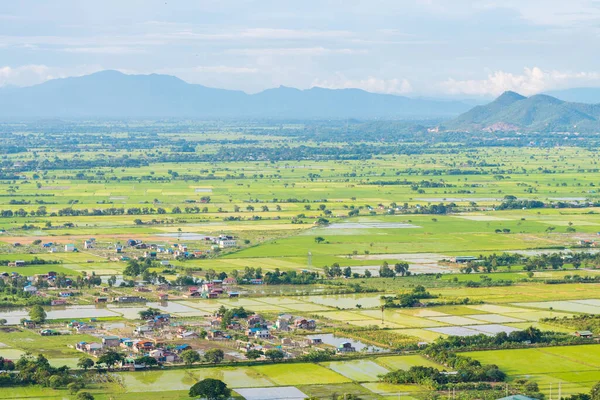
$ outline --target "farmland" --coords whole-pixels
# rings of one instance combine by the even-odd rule
[[[598,153],[583,146],[510,146],[483,143],[477,147],[421,141],[417,136],[395,144],[347,137],[335,141],[303,134],[313,128],[295,125],[262,126],[238,124],[218,126],[208,123],[173,124],[99,125],[83,123],[70,125],[71,134],[29,125],[3,125],[5,145],[21,149],[2,152],[0,186],[0,319],[6,320],[0,331],[0,356],[14,361],[26,353],[45,355],[51,366],[77,368],[83,350],[76,343],[92,343],[107,335],[140,341],[141,312],[151,309],[170,318],[169,323],[146,334],[162,352],[186,344],[203,355],[215,348],[225,354],[218,364],[204,361],[183,365],[181,359],[142,371],[112,370],[105,381],[93,378],[87,388],[97,399],[131,399],[143,392],[148,399],[187,398],[188,387],[205,378],[221,379],[241,397],[256,398],[256,388],[270,389],[273,396],[330,398],[335,393],[374,399],[404,397],[419,399],[448,395],[448,384],[386,383],[381,377],[391,372],[419,367],[448,370],[443,364],[421,353],[427,346],[456,337],[513,337],[532,328],[558,336],[531,346],[515,340],[499,349],[457,348],[456,353],[499,367],[507,379],[491,384],[484,392],[464,390],[464,398],[495,398],[496,383],[512,385],[520,393],[519,380],[526,379],[539,384],[539,394],[550,395],[550,385],[562,385],[563,394],[587,393],[600,377],[596,359],[599,350],[593,339],[578,341],[568,323],[550,324],[551,319],[565,320],[583,314],[600,315],[600,273],[596,242],[600,230]],[[225,310],[243,308],[261,316],[266,338],[249,339],[244,331],[222,323]],[[45,390],[31,384],[0,391],[0,399],[33,398],[60,399],[70,396],[64,387]],[[33,305],[42,304],[47,319],[35,329],[22,326]],[[316,327],[280,329],[282,315],[290,325],[299,317],[315,322]],[[264,351],[283,348],[287,356],[282,360],[268,360]],[[264,356],[256,361],[248,358],[242,341]],[[331,355],[325,359],[303,359],[314,350]],[[57,331],[58,335],[40,337],[40,327]],[[88,332],[71,325],[75,321],[93,325]],[[233,280],[217,293],[210,284]],[[113,299],[130,297],[137,304],[121,304]],[[204,340],[221,329],[224,338]],[[350,355],[339,349],[346,343],[354,349]],[[150,131],[137,136],[126,130]],[[38,293],[22,294],[33,285]],[[179,330],[196,335],[188,340]],[[89,353],[96,362],[101,354]]]

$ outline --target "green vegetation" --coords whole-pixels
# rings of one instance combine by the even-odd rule
[[[314,398],[334,398],[342,393],[361,398],[445,398],[452,389],[463,398],[498,398],[508,384],[510,393],[549,394],[549,385],[562,383],[565,396],[589,392],[598,372],[592,342],[572,335],[577,330],[597,330],[600,255],[594,249],[600,224],[600,172],[594,137],[566,142],[563,136],[497,133],[475,140],[471,134],[431,133],[401,123],[332,121],[291,124],[165,121],[158,123],[65,123],[65,128],[42,129],[33,124],[9,125],[0,166],[0,259],[0,306],[10,307],[0,313],[0,369],[11,369],[25,353],[42,353],[48,362],[42,380],[10,382],[14,394],[0,394],[1,398],[89,396],[96,398],[187,398],[191,386],[214,379],[232,389],[294,386]],[[142,352],[127,361],[146,366],[143,371],[121,371],[125,350],[83,355],[73,345],[100,341],[67,326],[75,319],[100,327],[98,336],[112,330],[121,337],[132,337],[133,328],[152,323],[160,314],[170,314],[169,334],[156,338],[171,350],[184,343],[192,347],[177,354],[183,360],[175,365]],[[243,321],[254,312],[263,315],[271,332],[279,314],[316,320],[316,330],[285,328],[269,339],[249,339]],[[202,287],[207,280],[226,280],[227,291],[211,299]],[[113,305],[110,300],[123,296],[140,296],[138,304]],[[307,335],[317,335],[333,341],[306,347]],[[565,359],[573,369],[545,370],[545,365],[558,365]],[[337,348],[343,340],[359,349],[347,354]],[[96,379],[97,370],[110,369],[109,380]],[[35,328],[15,325],[28,318],[38,324]],[[221,329],[228,338],[205,341]],[[57,388],[44,394],[37,390],[39,384]],[[392,352],[409,350],[415,353],[406,357]]]

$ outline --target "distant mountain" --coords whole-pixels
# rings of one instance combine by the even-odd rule
[[[600,103],[600,88],[588,87],[582,88],[574,88],[561,90],[557,90],[546,92],[545,94],[552,96],[564,101],[573,102],[585,103],[592,104],[596,104]]]
[[[400,96],[370,93],[359,89],[346,89],[334,90],[315,87],[307,90],[281,87],[250,95],[240,91],[218,89],[187,83],[176,77],[165,75],[128,75],[115,71],[105,71],[86,76],[52,80],[35,86],[20,88],[0,88],[0,118],[27,118],[31,117],[48,118],[64,117],[81,118],[142,118],[146,117],[215,118],[245,118],[332,119],[347,118],[370,119],[399,119],[453,117],[469,109],[470,105],[457,101],[414,99]]]
[[[600,131],[600,104],[586,104],[563,101],[551,96],[540,94],[529,97],[525,97],[517,93],[508,91],[504,93],[499,97],[489,104],[475,107],[452,120],[444,124],[444,129],[453,130],[480,131],[538,131],[549,132],[586,131]]]

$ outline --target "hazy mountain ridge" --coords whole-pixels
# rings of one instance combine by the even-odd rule
[[[17,117],[68,117],[87,118],[100,117],[115,118],[153,117],[208,118],[334,118],[389,119],[441,117],[453,117],[469,109],[470,105],[457,101],[414,99],[401,96],[371,93],[358,89],[342,89],[336,90],[317,87],[305,90],[283,87],[271,89],[255,94],[247,94],[241,91],[219,89],[188,83],[176,77],[165,75],[126,75],[116,71],[104,71],[85,76],[52,80],[35,86],[20,88],[0,88],[0,117],[6,118]]]
[[[590,104],[567,102],[548,95],[542,94],[526,97],[511,91],[504,93],[492,102],[486,105],[475,107],[452,120],[444,124],[444,128],[449,130],[482,131],[505,130],[540,131],[546,132],[551,131],[569,132],[574,131],[595,131],[600,130],[600,104]]]

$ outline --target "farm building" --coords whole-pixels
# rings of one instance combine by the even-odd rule
[[[36,287],[32,285],[27,285],[29,286],[24,287],[24,291],[28,293],[34,294],[37,293],[37,287]]]
[[[221,249],[234,247],[237,245],[237,241],[236,240],[226,239],[224,240],[219,240],[218,245]]]
[[[125,303],[146,302],[146,299],[142,297],[138,296],[122,296],[114,298],[114,302],[123,303]]]
[[[592,332],[588,330],[583,330],[575,332],[575,335],[578,337],[585,338],[589,338],[589,339],[593,338],[593,332]]]
[[[75,245],[73,244],[66,244],[64,247],[65,252],[71,252],[75,251]]]
[[[16,261],[8,263],[8,267],[21,267],[25,266],[25,261],[21,260],[16,260]]]
[[[459,263],[465,263],[475,261],[477,260],[477,257],[469,256],[456,256],[451,259],[452,262]]]
[[[27,328],[31,329],[36,327],[36,323],[34,321],[28,320],[24,320],[23,322],[23,326]]]
[[[120,338],[117,336],[106,336],[102,337],[102,345],[105,347],[119,347],[120,343]]]
[[[352,346],[352,343],[350,342],[344,342],[340,344],[337,349],[336,349],[338,353],[355,352],[356,350],[356,348]]]

